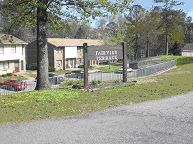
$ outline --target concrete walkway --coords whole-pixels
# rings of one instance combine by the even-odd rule
[[[64,118],[48,120],[36,121],[28,123],[17,124],[2,126],[0,126],[0,143],[3,144],[193,144],[193,92],[184,95],[162,100],[156,101],[151,101],[143,103],[122,107],[95,113],[83,116],[68,118]]]

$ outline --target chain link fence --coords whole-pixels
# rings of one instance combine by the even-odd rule
[[[36,81],[34,80],[35,81],[29,80],[24,81],[16,80],[8,80],[6,81],[2,83],[1,82],[0,89],[0,95],[7,95],[17,93],[23,92],[27,92],[35,90],[36,85]]]
[[[0,95],[7,95],[15,93],[25,92],[29,92],[35,90],[36,84],[36,80],[29,80],[23,81],[15,80],[17,81],[8,82],[0,85]],[[130,78],[147,76],[154,74],[170,69],[175,66],[176,66],[176,62],[174,61],[170,61],[168,62],[164,62],[157,64],[134,70],[130,71],[128,71],[128,81]],[[89,77],[88,78],[90,83],[93,81],[109,82],[110,81],[121,81],[123,78],[122,73],[110,72],[97,72],[93,73],[89,73]],[[80,73],[65,75],[56,76],[49,78],[50,83],[52,86],[52,88],[56,88],[57,87],[64,82],[66,82],[72,80],[74,81],[79,80],[83,80],[84,75],[83,74],[82,72]]]
[[[169,62],[165,62],[158,64],[150,66],[149,66],[135,70],[129,73],[128,74],[128,78],[139,77],[147,76],[158,73],[164,71],[169,70],[167,69],[171,69],[171,68],[176,66],[176,62],[174,61],[167,61]]]

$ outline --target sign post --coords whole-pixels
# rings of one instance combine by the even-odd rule
[[[123,42],[122,46],[123,46],[122,50],[123,48],[123,82],[127,82],[127,50],[128,52],[127,47],[127,43],[125,42]]]
[[[84,88],[87,89],[88,89],[88,54],[87,47],[88,49],[87,43],[84,43],[83,46],[83,50],[84,64]]]
[[[87,89],[88,89],[89,84],[88,81],[88,72],[89,60],[104,61],[115,61],[121,59],[123,60],[123,82],[127,82],[127,48],[127,43],[125,42],[121,45],[111,46],[107,45],[101,46],[89,46],[89,49],[87,43],[85,43],[83,44],[83,48],[84,66],[84,88]]]
[[[116,60],[121,59],[123,59],[123,52],[122,45],[118,45],[114,46],[105,45],[103,46],[89,46],[88,53],[88,60],[106,61]]]

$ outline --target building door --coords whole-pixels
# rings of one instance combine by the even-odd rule
[[[21,70],[24,70],[24,63],[22,59],[21,64]]]
[[[9,62],[4,62],[4,70],[9,70]]]
[[[56,69],[58,70],[62,69],[63,65],[62,67],[62,60],[56,60]]]
[[[19,72],[19,61],[16,61],[14,62],[15,72]]]
[[[76,59],[67,59],[66,62],[66,68],[75,68],[76,66]]]

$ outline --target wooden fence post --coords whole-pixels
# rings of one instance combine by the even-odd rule
[[[88,87],[88,58],[87,47],[88,49],[87,43],[84,43],[83,46],[83,51],[84,65],[84,88],[87,89]]]
[[[127,47],[127,43],[125,42],[124,41],[122,45],[123,47],[123,82],[127,82],[127,51],[128,51]]]

